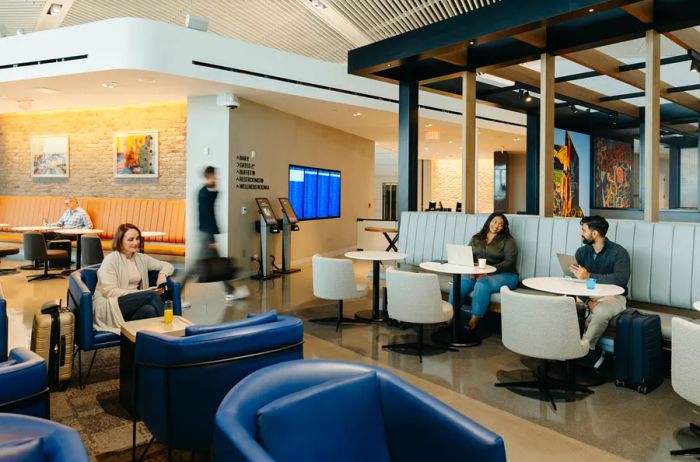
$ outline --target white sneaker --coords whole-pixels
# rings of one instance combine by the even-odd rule
[[[225,299],[227,301],[232,301],[247,298],[250,294],[248,287],[244,285],[235,287],[233,292],[226,294]]]

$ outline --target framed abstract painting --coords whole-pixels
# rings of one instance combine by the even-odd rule
[[[153,178],[158,177],[158,131],[142,131],[140,132],[131,132],[115,133],[115,139],[114,176],[118,178]]]
[[[31,159],[32,177],[40,177],[61,178],[69,176],[69,143],[67,135],[59,135],[55,136],[36,136],[31,138]]]

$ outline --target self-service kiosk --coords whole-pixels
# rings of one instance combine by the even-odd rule
[[[298,221],[299,221],[293,208],[288,198],[279,198],[280,206],[281,204],[283,218],[282,219],[282,268],[276,272],[283,274],[287,274],[301,271],[299,268],[290,268],[291,236],[292,231],[299,231]]]
[[[260,235],[260,268],[257,275],[252,277],[256,279],[263,280],[279,277],[281,274],[274,273],[269,270],[268,261],[268,239],[269,235],[279,233],[280,229],[277,218],[271,206],[270,201],[266,198],[256,198],[256,202],[259,210],[259,219],[256,223],[256,230]]]

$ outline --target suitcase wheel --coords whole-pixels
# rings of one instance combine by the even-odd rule
[[[616,378],[615,383],[616,387],[624,387],[625,385],[624,381],[617,379]]]
[[[648,389],[647,385],[639,385],[637,388],[637,390],[639,393],[646,394],[648,393]]]

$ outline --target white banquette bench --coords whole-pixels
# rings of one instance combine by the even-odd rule
[[[700,312],[692,309],[693,301],[700,300],[700,224],[676,223],[650,223],[639,221],[610,219],[607,237],[627,249],[631,259],[631,272],[627,306],[661,315],[663,338],[671,340],[671,317],[678,316],[690,319],[700,319]],[[531,277],[550,276],[562,276],[556,253],[574,254],[581,244],[579,219],[551,218],[523,215],[508,215],[510,230],[518,245],[519,252],[517,266],[521,280]],[[423,261],[446,260],[446,243],[466,244],[485,222],[488,214],[467,214],[444,212],[403,212],[401,216],[398,249],[409,256],[399,265],[403,269],[412,269]],[[490,310],[500,311],[500,294],[493,294]],[[448,292],[451,285],[449,277],[441,277],[441,289]]]

